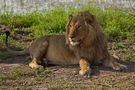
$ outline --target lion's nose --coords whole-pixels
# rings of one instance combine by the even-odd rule
[[[73,33],[71,34],[70,35],[71,40],[72,39],[75,38],[75,34]]]
[[[71,38],[72,39],[76,36],[73,35],[69,37]]]

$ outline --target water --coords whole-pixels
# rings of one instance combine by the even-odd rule
[[[69,6],[73,6],[77,8],[77,7],[87,4],[96,3],[94,4],[102,8],[103,9],[105,9],[107,7],[113,7],[111,6],[118,8],[123,8],[131,11],[135,11],[135,0],[0,0],[0,13],[8,12],[17,13],[27,13],[38,10],[39,11],[45,11],[51,8],[56,8],[54,7],[62,6],[66,8],[71,7]]]

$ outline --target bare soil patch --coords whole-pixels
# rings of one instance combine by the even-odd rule
[[[118,60],[119,62],[125,64],[128,68],[129,69],[125,72],[115,71],[110,68],[105,67],[101,65],[93,66],[92,67],[92,72],[93,72],[90,78],[89,78],[85,76],[80,76],[78,73],[79,69],[79,65],[71,66],[49,66],[45,68],[41,67],[40,69],[34,70],[28,67],[29,60],[27,60],[27,55],[25,56],[18,56],[14,55],[6,58],[4,59],[0,59],[0,89],[5,90],[24,90],[22,89],[29,90],[111,90],[109,89],[116,90],[135,90],[135,63],[134,48],[133,48],[135,44],[127,43],[126,42],[122,43],[118,43],[113,44],[113,43],[108,44],[109,46],[108,50],[109,49],[111,53],[115,54],[115,56]]]
[[[43,68],[38,70],[33,70],[27,66],[28,61],[26,61],[26,57],[24,56],[16,56],[16,57],[5,59],[7,60],[2,60],[0,66],[0,73],[6,76],[6,78],[2,78],[0,85],[1,90],[5,89],[6,90],[10,88],[13,89],[28,89],[33,90],[37,89],[42,90],[83,90],[95,90],[118,89],[124,90],[127,89],[134,90],[135,88],[135,62],[125,61],[120,63],[123,63],[128,66],[128,68],[127,72],[117,72],[109,68],[107,68],[101,65],[91,67],[93,68],[93,73],[90,78],[83,76],[78,75],[79,67],[77,66],[50,66],[44,69]],[[12,74],[11,76],[9,75]],[[0,78],[2,77],[1,75]]]

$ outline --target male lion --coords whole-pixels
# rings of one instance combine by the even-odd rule
[[[30,55],[32,59],[32,62],[28,65],[32,68],[38,68],[39,64],[38,66],[37,61],[45,57],[48,63],[48,64],[63,65],[80,64],[80,69],[79,74],[81,75],[90,74],[91,72],[91,64],[96,62],[97,64],[98,62],[102,63],[107,66],[111,67],[115,70],[120,70],[128,68],[126,66],[119,63],[112,59],[112,58],[108,52],[107,47],[107,43],[104,35],[101,28],[94,15],[91,14],[87,12],[80,12],[78,15],[74,16],[69,16],[69,18],[66,29],[66,35],[60,35],[46,36],[38,39],[34,41],[31,45],[29,49]]]

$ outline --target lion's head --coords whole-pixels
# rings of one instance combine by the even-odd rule
[[[69,17],[69,21],[68,21],[66,29],[67,29],[66,34],[66,43],[69,45],[74,46],[78,46],[82,45],[82,44],[86,46],[87,44],[88,46],[96,41],[97,41],[98,37],[97,36],[98,32],[100,32],[100,28],[101,29],[96,20],[95,16],[87,12],[80,12],[78,15],[74,16],[70,15]]]
[[[104,53],[107,53],[107,46],[106,39],[103,34],[102,29],[99,23],[97,22],[96,17],[88,12],[81,12],[77,15],[73,16],[69,16],[69,18],[66,29],[67,29],[66,32],[66,43],[70,48],[71,49],[76,52],[77,50],[79,57],[83,57],[91,59],[100,59],[106,57],[107,54]]]

